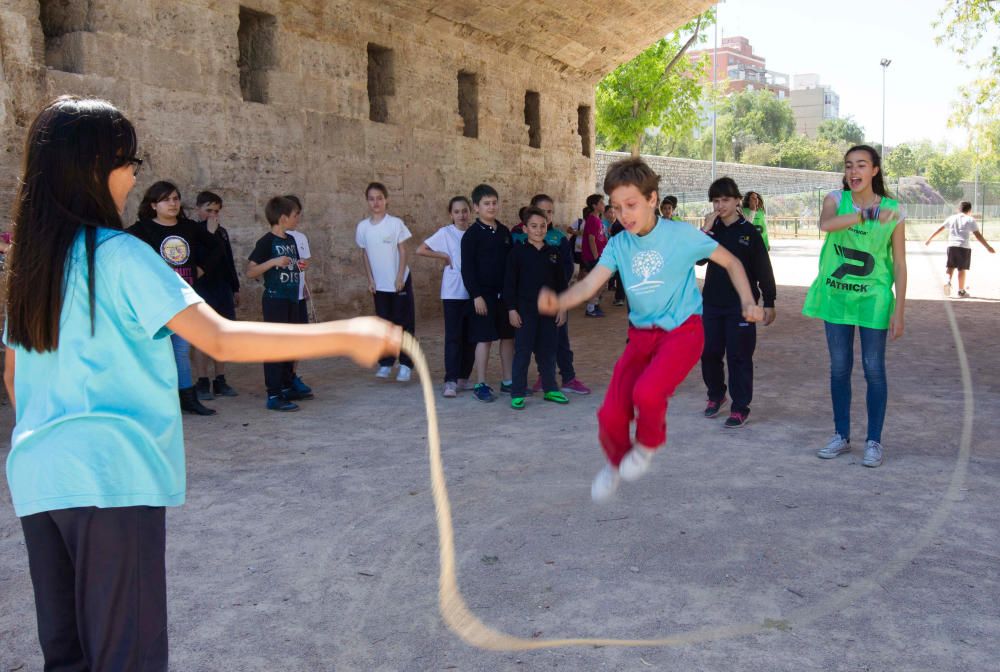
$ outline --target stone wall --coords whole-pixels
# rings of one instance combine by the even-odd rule
[[[534,192],[544,190],[556,198],[557,216],[568,220],[593,185],[593,86],[600,76],[709,4],[706,0],[652,2],[624,7],[596,1],[566,3],[549,0],[509,3],[462,0],[54,0],[3,0],[0,17],[0,213],[10,210],[26,127],[45,100],[64,93],[102,96],[122,108],[137,127],[146,161],[126,214],[132,214],[142,191],[158,178],[177,182],[188,204],[201,188],[218,192],[225,200],[223,216],[241,265],[256,239],[266,230],[261,208],[271,196],[293,192],[304,201],[303,231],[309,235],[315,262],[308,275],[321,318],[371,311],[354,236],[355,223],[366,214],[363,189],[370,180],[382,180],[390,189],[390,212],[406,220],[418,242],[446,222],[446,201],[485,180],[501,191],[501,221],[513,222],[518,207]],[[419,308],[437,310],[439,266],[420,259],[413,262]],[[242,314],[257,314],[256,283],[248,283]]]
[[[716,169],[717,177],[729,176],[733,178],[743,191],[754,190],[763,194],[787,192],[797,190],[807,191],[815,188],[835,189],[841,185],[842,173],[779,168],[719,162]],[[703,197],[707,200],[708,188],[712,181],[711,162],[687,159],[657,156],[643,156],[644,160],[661,176],[661,194],[672,193],[693,200]],[[629,157],[627,153],[598,151],[595,157],[595,190],[603,194],[603,182],[608,166],[615,161]]]

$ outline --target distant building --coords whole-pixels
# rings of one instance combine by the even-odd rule
[[[839,118],[839,96],[830,86],[821,84],[819,74],[802,74],[793,76],[793,85],[790,95],[790,102],[795,116],[797,133],[813,138],[817,137],[819,125],[825,120]]]
[[[692,60],[698,60],[706,54],[713,60],[715,72],[720,82],[725,82],[724,94],[743,91],[766,90],[771,91],[780,99],[789,98],[789,78],[787,74],[767,70],[766,59],[762,56],[755,54],[748,38],[740,36],[724,37],[713,59],[714,49],[697,50],[689,53]],[[707,82],[711,82],[713,78],[712,65],[706,73]]]

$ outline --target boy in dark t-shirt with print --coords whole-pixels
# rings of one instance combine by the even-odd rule
[[[246,274],[249,279],[264,277],[264,291],[262,297],[263,321],[293,324],[299,322],[299,254],[294,238],[287,233],[291,221],[298,208],[292,200],[284,197],[274,197],[265,206],[265,215],[271,230],[258,240],[250,256]],[[264,371],[268,409],[287,412],[300,409],[293,401],[312,398],[313,394],[299,392],[293,389],[293,361],[264,363]]]

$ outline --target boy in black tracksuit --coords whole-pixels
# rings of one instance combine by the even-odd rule
[[[563,404],[568,403],[568,399],[559,389],[555,375],[555,366],[557,339],[557,324],[566,321],[564,312],[555,318],[539,315],[537,307],[539,291],[545,286],[557,292],[565,290],[567,286],[560,249],[546,243],[547,218],[539,208],[528,207],[525,214],[525,228],[528,238],[524,244],[515,245],[508,256],[502,302],[509,308],[508,314],[511,325],[516,328],[514,357],[512,374],[511,407],[518,410],[524,408],[527,389],[527,373],[533,351],[541,375],[545,400]]]
[[[756,324],[743,320],[740,299],[725,269],[709,261],[703,291],[703,323],[705,342],[702,360],[702,373],[708,392],[708,403],[703,415],[710,418],[718,414],[725,400],[727,390],[723,361],[725,355],[729,373],[729,392],[732,397],[731,413],[725,423],[725,427],[736,428],[745,424],[749,415],[753,391],[753,355],[756,344]],[[730,214],[723,205],[721,213],[717,206],[714,222],[707,223],[705,232],[741,261],[748,277],[755,301],[763,298],[766,326],[774,320],[776,285],[768,253],[761,235],[735,206]],[[731,197],[716,200],[736,200]]]

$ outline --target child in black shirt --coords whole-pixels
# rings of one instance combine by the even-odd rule
[[[526,243],[514,246],[508,257],[503,296],[511,326],[516,328],[514,357],[512,374],[511,407],[517,410],[524,409],[527,390],[527,373],[533,351],[541,375],[545,400],[566,405],[569,400],[560,390],[555,378],[555,360],[557,340],[557,327],[566,321],[566,313],[561,311],[555,318],[539,315],[537,305],[539,292],[544,286],[561,293],[567,286],[560,250],[545,242],[548,221],[545,213],[535,207],[529,207],[525,213]]]
[[[709,419],[719,414],[727,392],[723,362],[725,355],[729,376],[729,391],[732,397],[730,415],[723,425],[728,428],[739,428],[747,422],[753,390],[753,355],[756,344],[756,325],[742,318],[740,299],[725,269],[709,261],[703,291],[703,323],[705,342],[702,358],[702,373],[708,392],[708,402],[703,415]],[[768,253],[761,235],[755,227],[743,217],[739,208],[741,195],[735,181],[727,177],[714,181],[709,189],[709,198],[713,205],[713,212],[706,217],[703,230],[743,263],[755,301],[763,298],[764,315],[763,326],[769,326],[775,319],[776,286]]]
[[[262,297],[263,321],[293,324],[299,323],[299,260],[298,251],[294,238],[286,233],[291,219],[299,209],[293,201],[284,197],[274,197],[266,205],[264,214],[272,229],[258,240],[250,256],[246,276],[251,279],[264,276],[264,291]],[[264,363],[264,372],[267,395],[266,407],[270,410],[287,412],[296,411],[300,408],[294,401],[313,398],[312,393],[302,393],[293,388],[293,361]]]

